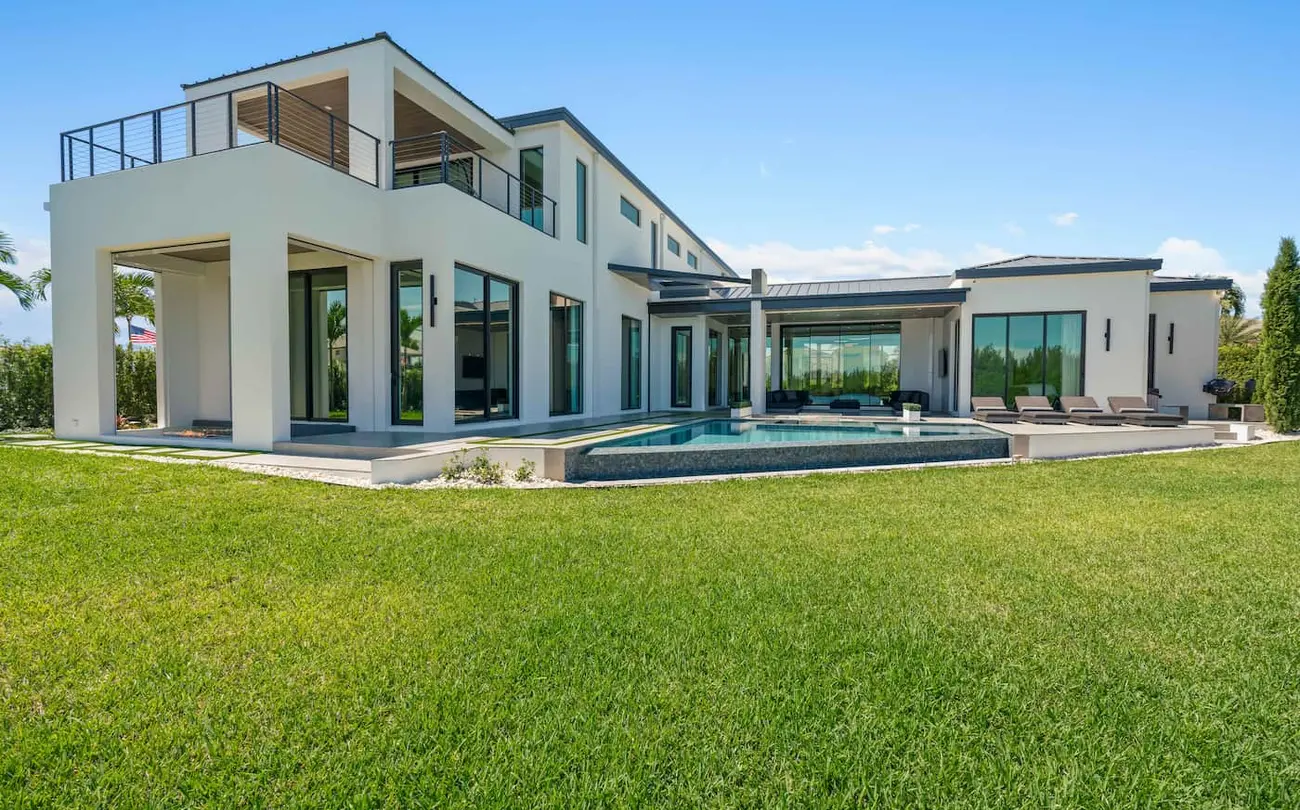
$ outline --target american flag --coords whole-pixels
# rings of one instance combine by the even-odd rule
[[[129,340],[131,344],[148,345],[156,345],[156,331],[133,325],[130,328]]]

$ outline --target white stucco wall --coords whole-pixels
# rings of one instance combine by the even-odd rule
[[[1208,405],[1215,401],[1214,397],[1202,391],[1202,385],[1216,376],[1218,356],[1218,325],[1220,314],[1220,300],[1217,293],[1206,291],[1158,292],[1151,295],[1151,313],[1156,316],[1155,385],[1161,392],[1161,406],[1188,406],[1190,418],[1208,418]],[[1174,340],[1172,354],[1168,340],[1170,323],[1174,325]]]

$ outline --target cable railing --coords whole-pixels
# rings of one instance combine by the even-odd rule
[[[441,183],[450,185],[525,223],[552,237],[556,235],[556,203],[552,199],[446,132],[430,133],[391,141],[392,188],[396,189]]]
[[[273,83],[264,83],[62,133],[60,137],[61,155],[61,179],[65,181],[121,171],[261,143],[275,143],[378,188],[379,174],[379,140],[328,111]]]

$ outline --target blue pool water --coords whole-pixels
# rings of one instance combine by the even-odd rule
[[[924,423],[908,424],[889,422],[847,425],[807,424],[716,419],[679,426],[601,443],[599,447],[649,447],[727,445],[751,445],[824,442],[829,443],[965,436],[994,437],[1004,435],[977,425]]]

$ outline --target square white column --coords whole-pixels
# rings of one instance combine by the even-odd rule
[[[765,413],[766,393],[767,360],[765,354],[767,331],[766,317],[761,300],[751,300],[749,357],[750,363],[750,398],[754,415]]]
[[[287,233],[271,229],[252,228],[231,234],[230,300],[230,340],[233,441],[237,448],[271,450],[274,442],[290,439],[290,409]]]
[[[51,265],[55,268],[52,295],[53,363],[56,437],[71,439],[95,439],[116,432],[116,380],[112,284],[113,266],[110,252],[79,243],[77,234],[64,232],[57,226],[61,219],[53,218]]]

